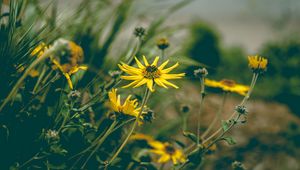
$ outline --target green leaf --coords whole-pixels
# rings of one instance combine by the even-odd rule
[[[227,131],[228,130],[230,125],[229,122],[222,120],[221,124],[222,126],[223,131]]]
[[[185,131],[183,131],[183,135],[191,140],[196,143],[197,143],[198,138],[197,137],[194,133]]]
[[[233,145],[236,144],[236,140],[233,138],[229,136],[228,137],[224,137],[220,140],[222,140],[226,141],[229,145]]]

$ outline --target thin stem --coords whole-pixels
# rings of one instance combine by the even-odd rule
[[[244,106],[249,99],[252,92],[256,83],[258,76],[259,75],[254,73],[252,79],[250,87],[248,92],[240,104],[240,106]],[[201,143],[204,144],[211,140],[214,137],[220,132],[222,131],[222,127],[221,127],[210,136]],[[229,118],[229,119],[226,120],[232,120],[237,113],[237,111],[234,111]]]
[[[220,120],[221,118],[221,114],[223,110],[225,104],[227,93],[225,92],[224,91],[221,104],[219,109],[212,122],[207,129],[203,134],[201,137],[201,139],[205,138],[209,133],[217,122],[217,120]]]
[[[114,160],[119,154],[125,146],[127,143],[130,137],[134,131],[140,120],[140,117],[144,109],[144,107],[146,104],[150,95],[150,92],[148,88],[146,86],[146,90],[142,101],[141,109],[138,115],[137,116],[135,121],[130,131],[125,139],[122,144],[117,151],[110,160],[110,161],[107,162],[106,167],[106,169],[109,165],[109,164],[113,162]]]
[[[99,148],[101,145],[105,140],[112,132],[113,128],[114,129],[118,122],[116,121],[114,121],[106,132],[103,136],[98,142],[97,146],[96,147],[91,153],[86,160],[82,166],[81,169],[83,169],[88,162],[89,160],[92,156]]]
[[[200,106],[197,119],[197,146],[199,146],[200,142],[200,119],[202,111],[204,98],[205,96],[205,88],[204,81],[204,77],[203,75],[200,79],[201,85],[200,84],[201,88],[201,92],[200,101]]]

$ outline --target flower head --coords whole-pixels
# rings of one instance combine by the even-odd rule
[[[137,37],[138,37],[142,38],[146,33],[146,29],[142,27],[136,27],[134,31],[134,35]]]
[[[51,60],[54,65],[54,69],[57,69],[61,71],[64,76],[67,80],[69,86],[72,91],[73,88],[73,84],[70,76],[76,73],[80,70],[86,70],[89,68],[88,67],[83,65],[79,65],[83,60],[83,52],[82,48],[73,42],[71,41],[66,41],[68,45],[68,48],[65,55],[64,55],[59,58],[58,57],[56,58],[52,57]]]
[[[269,61],[265,58],[257,55],[255,56],[248,56],[249,68],[251,68],[254,73],[264,73],[262,72],[266,71],[267,66],[268,62]]]
[[[131,99],[131,95],[129,95],[126,99],[122,105],[121,100],[121,96],[119,95],[117,95],[117,89],[113,89],[108,93],[109,99],[109,106],[114,112],[122,114],[129,116],[136,117],[138,116],[140,111],[141,111],[141,107],[138,107],[138,103],[137,99]],[[146,112],[142,112],[142,113],[140,116],[140,118],[139,125],[143,124],[145,117]]]
[[[168,73],[175,68],[180,65],[177,63],[172,66],[168,68],[164,69],[167,64],[168,64],[169,60],[165,61],[164,63],[159,66],[157,65],[159,58],[158,56],[156,57],[152,63],[153,64],[149,64],[145,56],[143,56],[144,64],[144,66],[135,56],[135,60],[137,64],[138,68],[133,67],[128,65],[124,63],[119,64],[119,68],[126,73],[130,75],[128,76],[121,76],[122,79],[129,80],[134,81],[122,88],[126,88],[132,86],[135,88],[141,86],[145,84],[147,84],[147,86],[150,90],[152,92],[154,91],[153,87],[154,83],[162,87],[167,88],[170,86],[175,88],[179,87],[166,80],[173,79],[178,79],[182,78],[185,74],[186,73],[174,74],[170,74]]]
[[[156,161],[159,163],[165,163],[170,161],[170,159],[173,163],[174,164],[182,163],[186,162],[186,158],[182,150],[179,149],[174,147],[173,145],[168,142],[163,142],[155,140],[150,136],[142,134],[136,134],[132,136],[131,139],[136,140],[145,140],[148,144],[151,147],[150,152],[160,156],[160,158]]]
[[[77,65],[73,67],[67,72],[66,73],[66,69],[64,69],[63,65],[62,65],[57,61],[59,60],[53,59],[52,60],[52,61],[55,66],[56,67],[60,70],[66,79],[69,86],[72,91],[74,87],[73,86],[72,80],[71,79],[71,75],[72,75],[79,71],[80,70],[86,70],[89,68],[86,66],[79,66]]]
[[[170,43],[169,45],[169,42],[167,38],[161,38],[159,39],[158,39],[156,43],[157,47],[161,50],[163,50],[169,47]]]
[[[249,89],[249,86],[242,85],[240,84],[236,84],[235,81],[226,79],[224,79],[220,81],[216,81],[208,79],[205,79],[205,85],[210,87],[219,88],[226,92],[232,92],[245,96]]]

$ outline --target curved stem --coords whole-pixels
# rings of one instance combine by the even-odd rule
[[[217,120],[220,120],[221,118],[221,114],[223,110],[225,104],[227,93],[225,92],[224,91],[222,101],[219,109],[212,122],[207,129],[203,134],[202,136],[201,134],[201,139],[205,138],[209,133],[217,122]]]
[[[119,148],[110,160],[110,161],[107,162],[106,167],[106,169],[109,165],[109,164],[113,162],[114,160],[119,154],[125,146],[127,143],[130,137],[133,133],[140,120],[140,117],[144,109],[144,107],[146,104],[150,95],[150,92],[148,88],[146,86],[146,89],[143,99],[140,112],[139,113],[137,116],[137,117],[130,131],[125,139]]]
[[[248,92],[240,104],[240,106],[244,106],[249,99],[252,92],[256,83],[258,76],[259,75],[254,73],[252,79],[250,87]],[[201,143],[204,144],[211,140],[214,137],[222,131],[222,127],[221,127],[210,136]],[[234,118],[234,117],[237,113],[237,111],[234,111],[231,116],[230,116],[228,120],[230,120]]]

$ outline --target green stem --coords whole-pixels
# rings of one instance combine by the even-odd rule
[[[221,118],[221,114],[223,110],[225,104],[227,93],[225,92],[224,91],[222,101],[219,109],[212,122],[207,129],[203,134],[201,137],[201,139],[204,139],[209,133],[217,122],[217,120],[220,120]]]
[[[93,155],[99,148],[101,145],[109,135],[110,135],[117,124],[119,122],[115,121],[114,121],[106,132],[101,138],[98,142],[95,149],[93,150],[84,163],[81,168],[82,169],[84,169],[85,165],[87,164],[89,160]]]
[[[35,67],[41,62],[47,58],[54,54],[58,51],[62,49],[62,47],[55,47],[55,46],[45,51],[45,52],[42,56],[33,61],[25,71],[24,73],[19,79],[8,95],[3,102],[0,107],[0,111],[2,111],[2,110],[7,103],[16,95],[19,89],[19,88],[24,80],[29,74],[31,70]]]
[[[248,92],[240,104],[240,106],[244,106],[249,99],[252,92],[256,83],[258,76],[258,74],[253,74],[253,75],[250,87]],[[221,127],[210,136],[201,143],[204,144],[211,140],[214,137],[222,131],[222,127]],[[234,111],[231,116],[226,120],[232,120],[237,113],[237,111]]]
[[[146,104],[151,93],[150,92],[148,88],[146,86],[146,90],[142,101],[141,109],[138,115],[137,116],[135,121],[130,131],[125,139],[119,148],[110,160],[110,161],[107,162],[106,167],[106,168],[112,163],[122,150],[124,148],[128,141],[130,137],[133,133],[140,120],[140,117],[144,109],[144,107]]]
[[[197,147],[199,146],[200,142],[200,119],[202,111],[204,98],[205,98],[205,88],[204,81],[204,77],[203,75],[200,79],[201,84],[200,87],[201,85],[201,90],[200,103],[199,110],[197,118]]]

